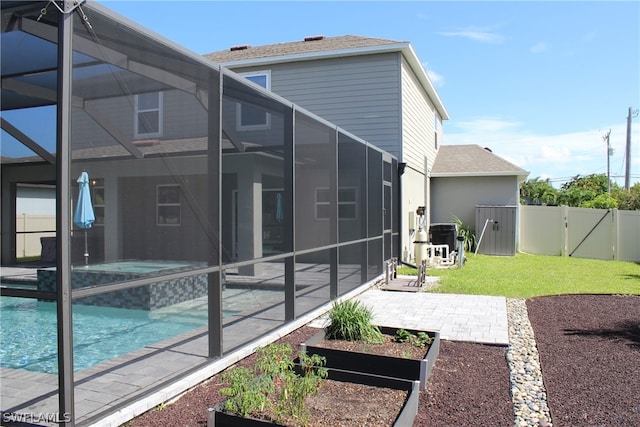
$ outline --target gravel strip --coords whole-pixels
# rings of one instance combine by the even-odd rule
[[[539,357],[533,329],[529,320],[525,299],[517,299],[507,298],[507,310],[509,341],[509,347],[507,351],[507,359],[510,371],[511,392],[514,409],[514,427],[534,426],[547,427],[552,426],[550,413],[547,401],[547,393],[543,383]]]

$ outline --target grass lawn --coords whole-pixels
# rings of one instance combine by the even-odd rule
[[[469,255],[463,269],[428,269],[428,275],[440,277],[441,285],[430,292],[504,296],[508,297],[527,298],[538,296],[564,294],[633,294],[640,295],[640,264],[632,262],[608,261],[568,257],[519,254],[512,257],[478,255]]]

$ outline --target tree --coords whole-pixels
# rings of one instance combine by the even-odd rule
[[[559,198],[559,204],[576,207],[580,207],[586,202],[590,201],[602,194],[606,194],[608,186],[607,178],[605,174],[592,174],[585,176],[577,175],[570,181],[561,186]]]
[[[549,179],[541,180],[540,177],[536,177],[525,182],[521,185],[520,194],[521,204],[538,205],[556,205],[558,198],[558,191],[550,184]]]
[[[619,187],[613,188],[611,193],[613,197],[617,200],[618,208],[624,210],[640,210],[640,181],[632,186],[628,190]]]
[[[558,191],[549,183],[549,179],[542,180],[538,177],[527,181],[522,184],[520,190],[521,204],[538,205],[566,205],[572,207],[578,207],[608,209],[617,208],[623,210],[640,210],[640,183],[636,183],[628,190],[621,188],[617,183],[612,183],[610,194],[608,190],[607,176],[603,174],[592,174],[584,176],[577,175],[563,185]]]

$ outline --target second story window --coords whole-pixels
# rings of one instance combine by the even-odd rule
[[[270,125],[270,115],[263,109],[247,104],[238,104],[237,115],[237,129],[242,131],[253,130],[262,130],[269,129]],[[251,81],[268,90],[270,90],[270,71],[261,71],[259,72],[241,74],[242,76]]]
[[[143,138],[158,137],[162,135],[163,127],[163,97],[161,92],[154,92],[136,95],[135,100],[134,134],[136,138]]]

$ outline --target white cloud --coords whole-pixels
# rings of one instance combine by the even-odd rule
[[[541,53],[548,51],[549,48],[547,44],[542,42],[540,42],[530,47],[529,51],[532,53],[536,54]]]
[[[444,144],[475,144],[489,148],[497,155],[530,172],[529,178],[540,177],[544,179],[548,178],[558,184],[578,174],[607,173],[606,144],[601,137],[610,129],[595,129],[558,134],[544,134],[528,131],[521,123],[499,119],[483,119],[445,123]],[[610,144],[615,153],[610,157],[610,174],[619,184],[623,184],[625,169],[626,125],[611,126]],[[632,152],[631,175],[631,183],[640,182],[640,162],[638,154]],[[633,129],[632,141],[640,141],[640,126]]]
[[[505,41],[505,37],[499,34],[483,29],[471,27],[454,31],[450,31],[440,32],[439,34],[444,36],[453,37],[461,37],[469,39],[475,41],[484,43],[499,44]]]
[[[431,69],[427,66],[427,63],[422,64],[429,78],[434,85],[440,87],[444,86],[444,76],[438,73]]]

